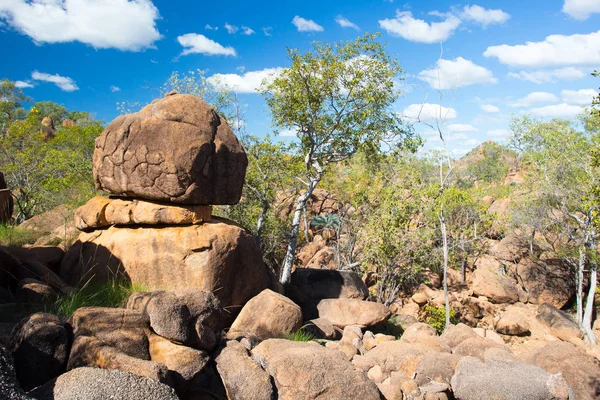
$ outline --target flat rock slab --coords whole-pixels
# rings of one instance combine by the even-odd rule
[[[356,299],[323,299],[317,305],[318,317],[327,319],[335,326],[343,328],[350,325],[356,325],[364,327],[374,326],[383,323],[388,320],[391,315],[389,308],[382,304]]]

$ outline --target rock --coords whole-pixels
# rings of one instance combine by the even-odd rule
[[[175,400],[179,399],[171,387],[134,374],[122,371],[111,371],[95,368],[77,368],[53,380],[29,393],[29,395],[39,400],[103,400],[108,399],[131,400]]]
[[[478,337],[474,330],[470,327],[462,323],[460,323],[456,325],[451,325],[440,337],[440,341],[444,344],[453,349],[461,343],[467,339],[472,338]]]
[[[380,394],[375,384],[369,380],[365,374],[354,369],[351,363],[347,361],[341,352],[323,347],[313,342],[294,342],[278,339],[269,339],[258,345],[252,352],[253,356],[259,358],[265,367],[266,371],[272,376],[276,387],[279,399],[306,399],[335,400],[341,399],[380,400]]]
[[[73,120],[69,119],[66,119],[62,121],[61,125],[66,128],[73,127],[77,125]]]
[[[429,325],[425,323],[418,322],[409,326],[404,332],[400,340],[406,343],[416,343],[425,337],[436,337],[437,335],[436,330]]]
[[[362,338],[364,348],[368,351],[376,347],[379,343],[376,339],[374,335],[371,331],[367,331],[364,333],[363,340]]]
[[[495,399],[518,400],[529,399],[527,400],[569,399],[568,387],[561,377],[552,376],[542,369],[537,367],[520,363],[515,363],[496,360],[491,360],[486,363],[472,357],[465,357],[458,362],[456,373],[452,378],[452,387],[454,394],[458,399],[471,400],[482,400]]]
[[[473,337],[475,338],[470,338],[463,341],[453,349],[453,354],[462,356],[466,356],[475,357],[484,360],[484,354],[487,349],[492,348],[497,348],[502,349],[508,352],[511,352],[506,345],[500,344],[493,340],[487,338],[479,337]]]
[[[414,303],[408,303],[406,304],[405,304],[398,310],[395,313],[400,315],[409,316],[415,319],[415,321],[418,317],[420,312],[420,308],[418,304]]]
[[[41,385],[65,371],[70,348],[71,334],[60,319],[55,315],[44,313],[36,313],[22,320],[13,330],[10,346],[18,379],[23,389],[28,390]]]
[[[125,304],[125,308],[127,309],[144,312],[146,306],[152,295],[152,293],[142,292],[135,291],[130,295]]]
[[[522,239],[515,234],[509,234],[498,242],[490,247],[489,252],[491,256],[498,260],[517,263],[521,259],[528,254],[529,250],[528,243],[524,243]]]
[[[549,304],[545,303],[539,306],[537,312],[536,319],[543,324],[550,328],[553,335],[563,340],[567,341],[574,338],[579,340],[582,336],[582,333],[577,324],[568,314],[560,310]]]
[[[414,378],[415,382],[420,386],[426,385],[432,381],[443,383],[449,385],[454,374],[458,363],[461,357],[453,354],[431,352],[423,355],[419,363],[418,364]],[[431,388],[429,391],[433,391]]]
[[[574,398],[578,400],[591,400],[600,398],[600,362],[599,360],[586,354],[570,343],[557,341],[548,344],[531,354],[526,361],[529,363],[537,366],[552,374],[561,373],[569,386],[574,392]]]
[[[247,350],[243,345],[236,341],[228,341],[226,345],[218,354],[216,358],[216,365],[226,390],[229,400],[263,399],[268,400],[275,397],[269,374],[262,369],[260,365],[251,358]]]
[[[106,369],[116,369],[128,372],[151,379],[155,381],[171,385],[173,378],[167,367],[163,364],[152,361],[140,359],[127,355],[116,348],[108,345],[96,338],[85,336],[78,336],[74,340],[67,366],[67,370],[83,367],[96,367]]]
[[[524,336],[530,334],[530,326],[525,317],[519,311],[518,307],[509,306],[506,310],[496,322],[495,327],[496,331],[504,335],[519,336]]]
[[[94,337],[106,345],[114,347],[120,351],[132,357],[144,360],[150,360],[150,356],[148,350],[148,341],[145,332],[149,325],[148,319],[142,312],[132,310],[95,307],[83,307],[74,312],[69,322],[72,327],[74,336],[77,337],[81,336]]]
[[[318,339],[323,339],[334,340],[338,336],[335,328],[332,323],[328,320],[324,318],[318,318],[309,321],[305,323],[302,329],[312,335]]]
[[[266,289],[247,302],[233,323],[228,334],[230,338],[254,336],[261,340],[272,338],[281,338],[300,329],[303,321],[301,308],[291,300],[284,296],[267,289]]]
[[[319,318],[326,318],[334,325],[342,328],[349,325],[358,325],[364,327],[369,327],[381,324],[388,320],[391,314],[388,308],[382,304],[355,299],[323,299],[317,305]]]
[[[26,396],[24,391],[19,386],[17,380],[12,358],[10,352],[0,344],[0,398],[10,400],[30,400],[30,398]]]
[[[424,293],[422,292],[418,292],[414,294],[413,294],[411,298],[417,305],[422,306],[426,304],[428,300],[428,296]]]
[[[154,292],[152,295],[145,308],[145,312],[150,322],[150,326],[154,332],[165,338],[182,343],[188,343],[192,342],[194,337],[192,321],[189,309],[182,299],[171,292]]]
[[[490,302],[497,304],[506,303],[516,303],[519,299],[519,295],[516,284],[513,279],[486,268],[478,268],[473,273],[471,287],[475,295],[480,296],[484,296],[488,298]]]
[[[53,300],[57,297],[56,291],[49,285],[31,278],[28,278],[23,280],[19,281],[15,295],[17,301],[21,303],[40,304]]]
[[[178,394],[186,393],[187,391],[196,387],[202,386],[203,372],[210,360],[209,355],[202,351],[179,345],[148,331],[149,350],[151,361],[165,365],[172,374],[175,388]]]
[[[323,299],[335,299],[339,298],[348,299],[358,299],[363,300],[367,298],[368,294],[368,290],[361,278],[357,273],[349,271],[328,270],[304,268],[297,268],[292,275],[291,282],[289,289],[289,297],[296,303],[304,307],[305,305],[317,302]]]
[[[131,199],[119,199],[103,197],[94,197],[86,204],[75,211],[75,226],[80,230],[91,230],[116,225],[176,225],[199,224],[211,221],[212,207],[199,205],[176,205]]]
[[[6,223],[10,221],[13,213],[14,203],[11,192],[8,188],[2,172],[0,172],[0,223]]]
[[[559,309],[563,308],[575,294],[575,284],[570,266],[558,259],[540,260],[533,261],[531,258],[521,259],[516,268],[516,275],[519,283],[527,293],[529,303],[538,304],[548,303]]]
[[[248,160],[241,145],[225,120],[219,116],[213,108],[199,98],[184,94],[175,94],[154,101],[137,113],[118,117],[108,126],[97,140],[93,160],[93,172],[96,188],[116,195],[175,203],[212,205],[235,204],[240,200]]]
[[[80,284],[91,277],[93,282],[106,282],[124,274],[133,284],[140,284],[149,290],[167,290],[195,288],[215,294],[222,306],[231,312],[231,321],[248,300],[271,285],[271,276],[263,262],[261,252],[253,236],[242,228],[227,220],[214,218],[211,222],[198,225],[154,228],[148,227],[114,227],[89,233],[83,233],[64,258],[60,268],[60,275],[72,285]]]

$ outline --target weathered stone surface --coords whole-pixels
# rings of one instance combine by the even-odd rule
[[[0,223],[4,223],[9,222],[12,216],[14,204],[12,196],[10,191],[7,186],[4,176],[2,172],[0,172]]]
[[[152,295],[145,308],[145,312],[149,319],[151,328],[159,335],[165,338],[182,343],[188,343],[193,340],[192,319],[187,305],[177,296],[171,292],[154,292]]]
[[[414,379],[419,386],[426,385],[432,381],[444,383],[449,385],[454,374],[458,363],[461,357],[453,354],[445,353],[430,352],[423,355],[417,367]]]
[[[177,225],[200,224],[211,220],[212,206],[192,205],[178,205],[146,201],[134,199],[123,199],[103,197],[94,197],[83,206],[76,210],[74,218],[76,227],[80,230],[91,230],[116,225]]]
[[[0,398],[10,400],[30,400],[30,398],[26,396],[24,391],[20,387],[17,381],[12,357],[8,350],[0,344]]]
[[[470,327],[462,323],[458,323],[460,324],[450,326],[440,337],[441,342],[448,346],[449,348],[453,349],[465,340],[471,338],[478,337],[474,330]]]
[[[299,399],[306,399],[335,400],[341,399],[354,400],[380,400],[380,394],[375,384],[369,380],[365,374],[354,369],[351,363],[346,360],[341,352],[323,347],[313,342],[293,342],[280,339],[270,339],[263,342],[253,349],[252,354],[260,359],[269,374],[273,377],[278,393],[278,398],[282,400]]]
[[[357,325],[365,327],[374,326],[383,323],[389,319],[391,313],[385,305],[373,302],[365,301],[357,299],[323,299],[317,305],[318,317],[327,319],[334,325],[342,328],[351,325]]]
[[[340,298],[365,300],[368,295],[368,290],[361,278],[357,273],[349,271],[342,271],[302,268],[298,268],[292,275],[291,283],[289,289],[289,296],[298,304],[302,306],[308,303],[318,301],[324,299],[335,299]]]
[[[317,318],[307,322],[303,327],[303,330],[311,334],[316,338],[326,339],[330,340],[334,340],[338,336],[338,332],[330,321],[324,318]]]
[[[545,303],[539,306],[537,312],[536,319],[548,327],[549,327],[553,335],[563,340],[568,340],[572,338],[580,339],[582,337],[582,333],[577,324],[568,314],[560,310],[549,304]]]
[[[229,338],[244,337],[256,337],[261,340],[272,338],[281,338],[300,329],[303,321],[301,308],[287,297],[266,289],[246,303],[230,328],[228,335]]]
[[[477,337],[467,339],[463,341],[453,349],[453,353],[462,356],[469,356],[479,358],[480,360],[484,360],[484,355],[486,350],[492,348],[498,348],[510,353],[510,351],[506,345],[500,344],[495,341],[490,339],[477,336]]]
[[[524,315],[519,311],[519,307],[511,306],[506,309],[506,310],[495,323],[495,329],[498,333],[515,336],[522,336],[530,334],[530,326]]]
[[[475,295],[480,296],[485,296],[491,303],[516,303],[519,299],[519,295],[515,281],[509,277],[504,275],[500,271],[485,267],[478,267],[473,273],[471,278],[472,280],[471,287]]]
[[[51,381],[28,394],[38,400],[104,400],[108,399],[131,400],[179,400],[173,389],[168,386],[134,374],[118,370],[111,371],[95,368],[77,368]]]
[[[155,381],[172,385],[172,375],[164,364],[132,357],[122,352],[116,348],[108,345],[93,337],[85,336],[78,336],[74,340],[67,366],[67,370],[83,367],[96,367],[106,369],[116,369],[133,373],[137,375],[146,377]]]
[[[526,360],[529,363],[537,366],[552,374],[561,373],[569,386],[574,392],[576,400],[591,400],[600,398],[600,361],[592,356],[586,354],[575,346],[565,342],[557,341],[548,344],[528,356]]]
[[[570,266],[558,259],[552,259],[543,261],[539,260],[535,261],[527,258],[521,260],[517,266],[515,273],[519,283],[523,288],[527,294],[529,303],[538,304],[548,303],[560,309],[565,306],[575,293],[575,284]]]
[[[199,98],[189,95],[171,94],[155,101],[136,113],[118,117],[109,125],[97,140],[93,160],[93,170],[94,180],[97,188],[116,195],[185,204],[235,204],[240,200],[247,163],[247,157],[241,145],[225,120],[219,117],[213,108]]]
[[[57,376],[65,370],[70,349],[71,335],[61,320],[55,315],[44,313],[36,313],[21,321],[13,330],[10,346],[12,353],[18,381],[25,390],[29,390],[40,385]]]
[[[382,379],[386,379],[390,377],[392,373],[400,373],[407,378],[414,376],[420,363],[425,355],[430,353],[439,354],[439,352],[435,351],[420,343],[407,343],[399,341],[382,342],[376,347],[362,356],[357,356],[353,361],[355,367],[365,372],[376,366],[381,369]]]
[[[228,307],[233,318],[249,299],[271,285],[272,279],[263,262],[261,252],[253,236],[242,228],[227,220],[214,218],[210,223],[189,226],[156,228],[142,227],[137,228],[115,227],[89,233],[83,233],[65,257],[61,265],[60,274],[70,284],[77,285],[91,278],[93,282],[106,282],[123,275],[134,283],[143,285],[149,290],[167,290],[195,288],[214,293],[224,307]]]
[[[456,397],[465,400],[485,400],[492,399],[521,400],[525,399],[532,400],[569,400],[569,394],[568,387],[561,376],[552,376],[542,369],[526,364],[492,360],[486,363],[472,357],[465,357],[458,362],[456,373],[452,378],[452,388]]]
[[[45,302],[48,302],[56,298],[57,294],[55,290],[49,285],[35,279],[27,278],[19,281],[15,295],[18,302],[23,303],[34,303],[41,304]]]
[[[236,341],[228,341],[225,347],[221,349],[216,359],[216,366],[224,385],[229,399],[233,400],[262,399],[269,400],[275,397],[269,374],[257,363],[251,358],[247,350],[243,345]]]
[[[95,307],[85,307],[79,309],[74,312],[69,322],[72,327],[74,336],[87,336],[96,338],[106,345],[111,346],[128,355],[143,360],[149,360],[148,343],[145,332],[149,325],[148,319],[142,312],[132,310]]]

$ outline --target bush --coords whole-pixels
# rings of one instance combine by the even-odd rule
[[[445,327],[445,307],[426,306],[425,311],[425,322],[435,329],[438,334],[444,333]],[[450,308],[450,321],[452,324],[456,324],[459,322],[456,316],[456,311]]]
[[[31,231],[12,225],[6,225],[0,224],[0,246],[15,246],[19,247],[28,244],[32,244],[38,239],[38,235]]]

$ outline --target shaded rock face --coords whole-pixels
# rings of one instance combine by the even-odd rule
[[[263,263],[260,249],[252,235],[242,228],[227,220],[214,218],[207,224],[186,226],[121,228],[117,227],[82,234],[64,258],[60,268],[60,275],[68,282],[75,286],[90,279],[94,282],[108,282],[118,275],[136,284],[142,284],[149,290],[169,290],[189,288],[197,288],[207,292],[213,292],[224,308],[229,307],[234,317],[248,300],[271,285],[271,277]]]
[[[577,323],[566,313],[549,304],[545,303],[538,307],[536,319],[548,327],[555,336],[563,340],[567,341],[572,338],[581,338],[582,333]]]
[[[23,388],[27,390],[34,388],[61,374],[66,368],[71,342],[71,334],[59,318],[53,315],[44,313],[37,313],[23,320],[14,328],[10,345],[15,364],[17,378]]]
[[[342,271],[326,270],[306,268],[297,268],[293,274],[288,292],[290,297],[299,305],[303,305],[324,299],[337,298],[359,299],[362,300],[366,299],[368,295],[368,290],[361,278],[357,273],[349,271]]]
[[[516,284],[513,279],[502,275],[494,271],[484,268],[479,268],[472,273],[472,288],[474,293],[478,296],[483,296],[488,298],[490,302],[498,304],[505,303],[514,303],[519,300],[519,296]]]
[[[172,94],[156,100],[137,113],[119,117],[110,124],[96,141],[93,172],[96,188],[116,195],[185,204],[203,204],[207,205],[234,204],[240,200],[247,163],[247,157],[241,145],[225,120],[219,117],[215,110],[199,98],[189,95]]]
[[[40,400],[102,400],[109,399],[132,400],[179,400],[173,389],[168,386],[141,376],[126,372],[114,370],[110,371],[97,368],[77,368],[65,374],[30,392],[30,396]]]
[[[519,282],[526,292],[528,296],[528,303],[539,304],[548,303],[560,309],[564,307],[575,294],[575,283],[573,280],[573,275],[569,266],[557,259],[542,261],[534,261],[530,259],[522,259],[516,267],[516,275]]]
[[[0,398],[12,400],[27,400],[31,398],[26,397],[24,391],[20,388],[16,378],[16,376],[12,358],[10,352],[0,344]]]
[[[0,223],[5,223],[10,221],[13,211],[14,202],[10,191],[7,187],[6,181],[2,172],[0,172]]]

